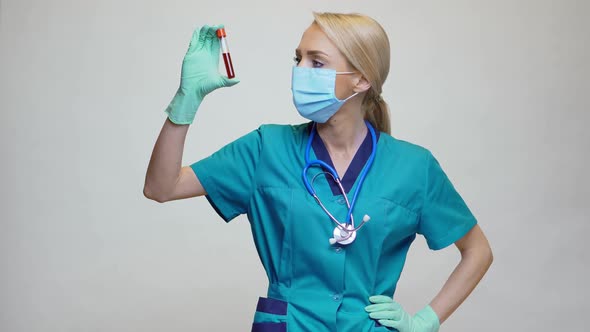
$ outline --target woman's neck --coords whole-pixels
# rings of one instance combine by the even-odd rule
[[[317,123],[317,129],[319,134],[331,155],[349,156],[353,156],[356,152],[366,136],[368,130],[363,118],[358,112],[353,112],[348,113],[337,112],[327,123]]]

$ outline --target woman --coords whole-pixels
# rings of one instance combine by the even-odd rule
[[[187,131],[204,96],[215,89],[235,85],[239,80],[226,78],[218,73],[219,43],[214,32],[222,26],[204,27],[194,33],[183,64],[180,88],[167,109],[168,118],[155,145],[148,169],[144,191],[145,196],[160,202],[205,195],[222,218],[227,222],[241,214],[247,214],[259,256],[269,279],[268,296],[259,300],[252,331],[378,331],[397,330],[401,332],[438,331],[439,327],[470,293],[486,272],[492,260],[490,247],[476,220],[428,149],[391,137],[387,106],[381,97],[381,89],[389,70],[389,43],[383,28],[371,18],[355,14],[316,13],[314,22],[304,33],[297,49],[292,77],[293,101],[298,112],[312,122],[296,125],[264,125],[224,147],[209,157],[188,166],[181,167],[182,152]],[[392,299],[410,245],[417,233],[424,235],[430,248],[436,250],[455,244],[462,256],[461,261],[435,298],[415,315],[410,315]]]

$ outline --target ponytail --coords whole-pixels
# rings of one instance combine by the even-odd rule
[[[362,104],[362,108],[364,113],[364,118],[369,121],[374,128],[379,131],[384,132],[391,135],[391,127],[389,110],[387,104],[380,95],[376,95],[371,89],[365,97]]]

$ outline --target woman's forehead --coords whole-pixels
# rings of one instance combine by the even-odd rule
[[[338,49],[321,29],[318,25],[314,23],[304,31],[301,40],[298,47],[297,46],[297,51],[301,53],[306,53],[310,52],[319,51],[324,53],[331,57],[336,57],[340,55]]]

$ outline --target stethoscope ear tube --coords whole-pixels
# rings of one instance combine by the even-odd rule
[[[307,190],[312,196],[316,196],[315,190],[307,178],[307,172],[309,168],[315,166],[319,166],[327,170],[334,178],[334,179],[337,183],[340,182],[338,175],[334,169],[326,163],[320,160],[314,160],[307,162],[304,168],[303,169],[302,175],[304,184]]]

